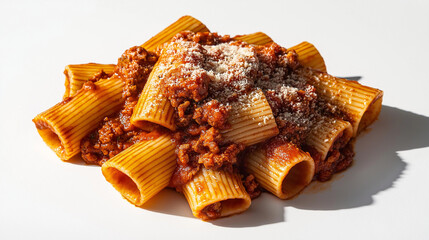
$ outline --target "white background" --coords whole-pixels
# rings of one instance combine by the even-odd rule
[[[319,239],[429,239],[429,192],[428,188],[429,152],[429,73],[428,69],[429,43],[429,1],[320,1],[292,2],[248,1],[236,2],[226,1],[160,2],[126,1],[0,1],[0,239],[148,239],[172,237],[192,239],[248,238]],[[355,164],[330,182],[322,184],[313,184],[299,196],[289,201],[281,201],[268,194],[264,194],[253,202],[249,210],[243,214],[211,222],[204,222],[193,217],[184,198],[171,190],[163,191],[143,209],[129,204],[104,178],[99,167],[61,162],[41,140],[31,120],[36,114],[52,106],[60,100],[64,91],[64,65],[91,62],[114,63],[125,49],[140,44],[186,13],[199,19],[213,31],[232,35],[263,31],[284,47],[292,46],[304,40],[314,43],[323,55],[330,73],[337,76],[361,76],[360,83],[385,90],[383,108],[378,121],[357,140]]]

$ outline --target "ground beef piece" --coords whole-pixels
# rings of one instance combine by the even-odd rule
[[[202,131],[200,135],[198,140],[193,142],[192,147],[193,151],[197,153],[204,153],[209,152],[215,154],[219,153],[219,143],[221,142],[222,138],[219,132],[216,128],[211,127],[208,130]]]
[[[82,89],[90,91],[88,90],[95,90],[96,88],[96,84],[95,86],[94,82],[90,81],[86,81],[82,86]]]
[[[189,31],[185,31],[178,34],[176,34],[172,41],[176,41],[182,39],[188,41],[190,41],[204,45],[214,45],[229,42],[234,40],[228,35],[225,35],[221,36],[216,33],[202,32],[194,33]]]
[[[231,165],[236,163],[238,153],[244,149],[244,145],[235,143],[223,145],[221,147],[222,138],[218,130],[212,127],[208,128],[209,127],[202,128],[201,125],[198,129],[193,123],[189,129],[189,131],[179,134],[179,139],[182,143],[178,145],[177,152],[177,162],[181,165],[186,165],[188,164],[195,165],[195,163],[201,164],[210,169],[218,169],[227,165]],[[186,132],[192,133],[193,135],[186,134]]]
[[[344,170],[346,169],[352,164],[353,160],[355,154],[353,148],[353,143],[351,142],[349,142],[346,146],[340,149],[341,156],[336,166],[335,167],[335,172],[339,172]]]
[[[121,152],[137,142],[153,139],[157,138],[163,130],[159,129],[149,133],[137,128],[130,124],[128,125],[127,129],[121,121],[120,113],[119,116],[113,117],[106,117],[99,128],[81,140],[81,149],[82,157],[86,163],[102,165],[103,163]]]
[[[100,70],[100,71],[90,78],[88,81],[95,82],[96,82],[102,79],[106,79],[112,76],[112,74],[107,74],[107,73],[103,71],[105,70]]]
[[[222,208],[222,204],[221,202],[217,202],[207,206],[201,210],[201,218],[204,220],[219,218],[221,215]]]
[[[195,108],[195,103],[191,103],[190,101],[185,101],[177,106],[177,111],[175,111],[175,120],[176,124],[180,127],[185,127],[189,125],[192,121],[193,111]]]
[[[297,53],[293,50],[288,50],[286,55],[287,63],[286,63],[280,62],[284,59],[279,60],[281,65],[283,65],[287,64],[289,69],[292,70],[292,71],[297,69],[300,65],[298,58],[298,57]]]
[[[257,184],[256,179],[253,174],[249,174],[248,176],[244,178],[243,183],[247,193],[250,195],[251,199],[257,198],[261,194],[261,190],[258,183]]]
[[[143,48],[139,46],[135,46],[125,51],[119,59],[116,67],[115,72],[125,83],[125,86],[123,92],[123,98],[139,94],[144,85],[158,58],[156,54],[147,51]]]
[[[188,182],[193,179],[193,177],[197,174],[200,169],[200,165],[196,164],[192,165],[186,165],[178,164],[176,167],[170,180],[169,186],[175,188],[178,192],[182,192],[181,186],[185,185]]]
[[[228,115],[232,107],[223,105],[218,100],[212,100],[207,102],[200,107],[196,108],[193,115],[193,119],[199,124],[207,123],[210,125],[219,129],[226,129],[230,127],[227,121],[228,119]]]
[[[173,107],[177,107],[187,99],[192,100],[198,102],[207,97],[208,91],[208,84],[210,79],[206,72],[200,71],[195,71],[191,72],[187,71],[182,71],[181,67],[175,69],[168,72],[164,79],[165,79],[163,90],[163,94],[168,96]]]
[[[220,153],[216,154],[209,152],[206,153],[201,156],[198,161],[199,163],[204,164],[205,168],[213,169],[217,169],[223,166],[223,167],[230,166],[233,164],[237,163],[237,156],[245,147],[241,144],[237,144],[233,143],[221,149]]]
[[[244,149],[244,145],[232,143],[222,144],[222,137],[217,129],[208,125],[199,125],[194,123],[178,132],[174,136],[175,140],[178,144],[176,149],[177,159],[177,166],[169,185],[174,187],[180,191],[181,186],[191,179],[198,171],[203,166],[210,169],[221,169],[232,171],[233,167],[237,162],[237,154]]]

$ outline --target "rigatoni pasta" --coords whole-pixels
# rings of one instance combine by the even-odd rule
[[[331,118],[326,117],[319,121],[316,125],[310,132],[305,141],[305,144],[315,149],[320,155],[320,159],[326,159],[328,152],[332,149],[334,144],[337,140],[341,140],[343,143],[348,143],[353,135],[353,131],[350,123],[339,119]]]
[[[174,121],[174,110],[171,105],[166,96],[161,92],[159,75],[163,72],[158,63],[154,68],[150,75],[146,84],[142,92],[138,102],[134,110],[133,114],[131,118],[131,123],[136,126],[144,130],[149,131],[153,130],[156,125],[160,125],[173,131],[176,129],[176,125]]]
[[[357,136],[359,132],[366,128],[369,125],[376,120],[381,109],[381,105],[383,94],[381,90],[361,85],[357,82],[335,77],[325,73],[312,70],[305,70],[302,72],[308,79],[309,83],[315,86],[320,97],[338,107],[345,114],[352,125],[353,129],[353,137]]]
[[[97,74],[100,79],[106,78],[113,73],[116,66],[113,64],[107,64],[89,63],[87,64],[79,64],[67,65],[65,69],[64,73],[66,77],[65,84],[66,89],[63,98],[71,97],[75,95],[82,87],[85,82],[92,78]]]
[[[99,122],[106,116],[110,115],[119,110],[123,102],[121,96],[123,84],[122,80],[114,77],[113,78],[105,79],[97,83],[92,83],[82,89],[71,99],[65,100],[59,103],[42,113],[37,115],[33,120],[40,135],[47,145],[63,160],[68,160],[72,157],[80,152],[80,142],[85,136],[98,126]]]
[[[259,90],[254,92],[237,104],[233,105],[228,121],[231,127],[228,129],[220,131],[225,141],[236,142],[249,146],[265,141],[278,134],[278,129],[269,104],[261,90]]]
[[[102,171],[107,181],[111,183],[127,200],[137,206],[141,206],[148,200],[167,186],[175,168],[175,146],[169,134],[164,134],[153,140],[149,140],[137,143],[114,157],[102,165]]]
[[[242,35],[236,36],[235,35],[234,39],[243,41],[250,44],[259,45],[263,45],[271,43],[273,43],[273,41],[269,36],[262,32],[257,32],[255,33]]]
[[[375,121],[381,108],[383,91],[327,75],[324,59],[312,44],[304,42],[289,49],[283,48],[262,32],[232,37],[210,33],[205,25],[190,16],[184,16],[142,45],[127,49],[115,65],[87,64],[66,66],[66,99],[33,119],[39,133],[50,148],[63,160],[67,160],[79,153],[87,164],[100,164],[105,179],[133,205],[145,207],[146,202],[166,187],[174,188],[185,196],[193,215],[205,221],[240,213],[249,208],[252,199],[258,197],[264,189],[281,199],[288,199],[295,196],[314,180],[327,181],[334,174],[347,168],[353,160],[353,144],[359,132]]]
[[[304,141],[304,149],[308,151],[316,163],[315,175],[314,178],[321,181],[329,180],[338,167],[339,170],[342,165],[350,164],[352,156],[350,154],[351,143],[350,141],[353,136],[353,132],[352,125],[346,121],[332,117],[324,117],[318,121],[312,129]]]
[[[262,187],[282,199],[287,199],[293,197],[305,188],[312,180],[314,175],[315,167],[314,161],[309,154],[301,150],[295,145],[289,142],[286,142],[276,139],[268,145],[263,145],[247,154],[244,161],[246,171],[254,175]]]
[[[179,32],[183,31],[202,32],[209,32],[209,29],[202,23],[198,20],[190,16],[183,16],[175,22],[140,46],[149,51],[155,51],[158,46],[166,42],[167,42]]]
[[[215,170],[202,169],[193,179],[183,186],[182,190],[191,208],[193,215],[204,220],[228,216],[242,212],[248,209],[251,203],[250,197],[242,184],[241,179],[238,173],[231,172],[220,170],[215,171]]]
[[[304,66],[310,68],[318,70],[322,72],[327,72],[326,66],[323,58],[319,52],[315,47],[313,44],[307,42],[303,42],[299,44],[291,47],[290,49],[295,51],[298,55],[299,62]]]

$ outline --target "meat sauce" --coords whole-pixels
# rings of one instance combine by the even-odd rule
[[[149,133],[135,127],[129,121],[141,91],[154,65],[159,60],[159,67],[165,69],[160,76],[162,92],[169,100],[175,110],[175,121],[179,130],[172,133],[176,144],[177,164],[169,185],[180,191],[181,187],[193,178],[201,168],[214,169],[223,169],[227,171],[239,171],[244,175],[242,181],[251,198],[258,197],[261,191],[253,175],[248,175],[240,167],[244,148],[242,144],[224,141],[220,130],[231,128],[227,121],[233,102],[239,102],[241,97],[249,94],[256,89],[261,89],[268,100],[280,132],[278,136],[264,143],[268,150],[286,142],[301,148],[305,147],[304,141],[314,124],[323,116],[332,115],[345,120],[346,116],[339,114],[336,109],[318,98],[315,88],[299,73],[300,65],[297,54],[292,50],[288,50],[275,43],[259,46],[250,45],[215,33],[199,33],[183,32],[178,34],[169,42],[159,47],[155,53],[149,52],[140,47],[134,47],[126,51],[119,60],[114,74],[120,77],[125,83],[123,94],[125,103],[120,112],[113,116],[106,117],[97,129],[82,140],[81,145],[82,157],[88,163],[101,164],[137,142],[156,138],[160,134],[161,128]],[[313,149],[307,149],[315,160],[316,168],[315,180],[325,181],[331,178],[332,174],[345,169],[351,164],[354,153],[352,144],[339,137],[324,161]],[[201,211],[209,218],[218,217],[222,209],[221,203],[214,203]],[[100,72],[90,82],[109,77],[106,73]]]

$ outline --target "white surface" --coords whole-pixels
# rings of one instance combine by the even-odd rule
[[[429,2],[358,1],[346,3],[342,1],[300,3],[301,1],[271,3],[267,1],[235,3],[231,1],[221,1],[178,3],[174,2],[152,3],[112,1],[72,1],[68,2],[48,1],[0,1],[0,102],[2,111],[0,121],[0,239],[120,239],[151,239],[161,237],[173,237],[193,239],[212,239],[246,237],[267,239],[271,236],[293,239],[424,239],[429,237],[429,196],[427,176],[429,168],[429,73],[428,69],[429,39]],[[38,113],[60,101],[64,90],[62,72],[66,64],[91,62],[114,63],[125,49],[140,44],[186,13],[201,20],[213,31],[231,35],[263,31],[283,46],[291,46],[305,40],[315,44],[326,60],[329,72],[338,76],[362,76],[361,83],[385,90],[384,105],[379,120],[357,141],[355,163],[350,169],[342,173],[329,183],[312,185],[298,197],[290,201],[281,201],[266,193],[254,201],[250,209],[243,214],[209,223],[193,218],[184,198],[172,191],[164,191],[152,201],[146,209],[137,208],[127,202],[104,179],[99,168],[61,162],[39,137],[31,120]]]

